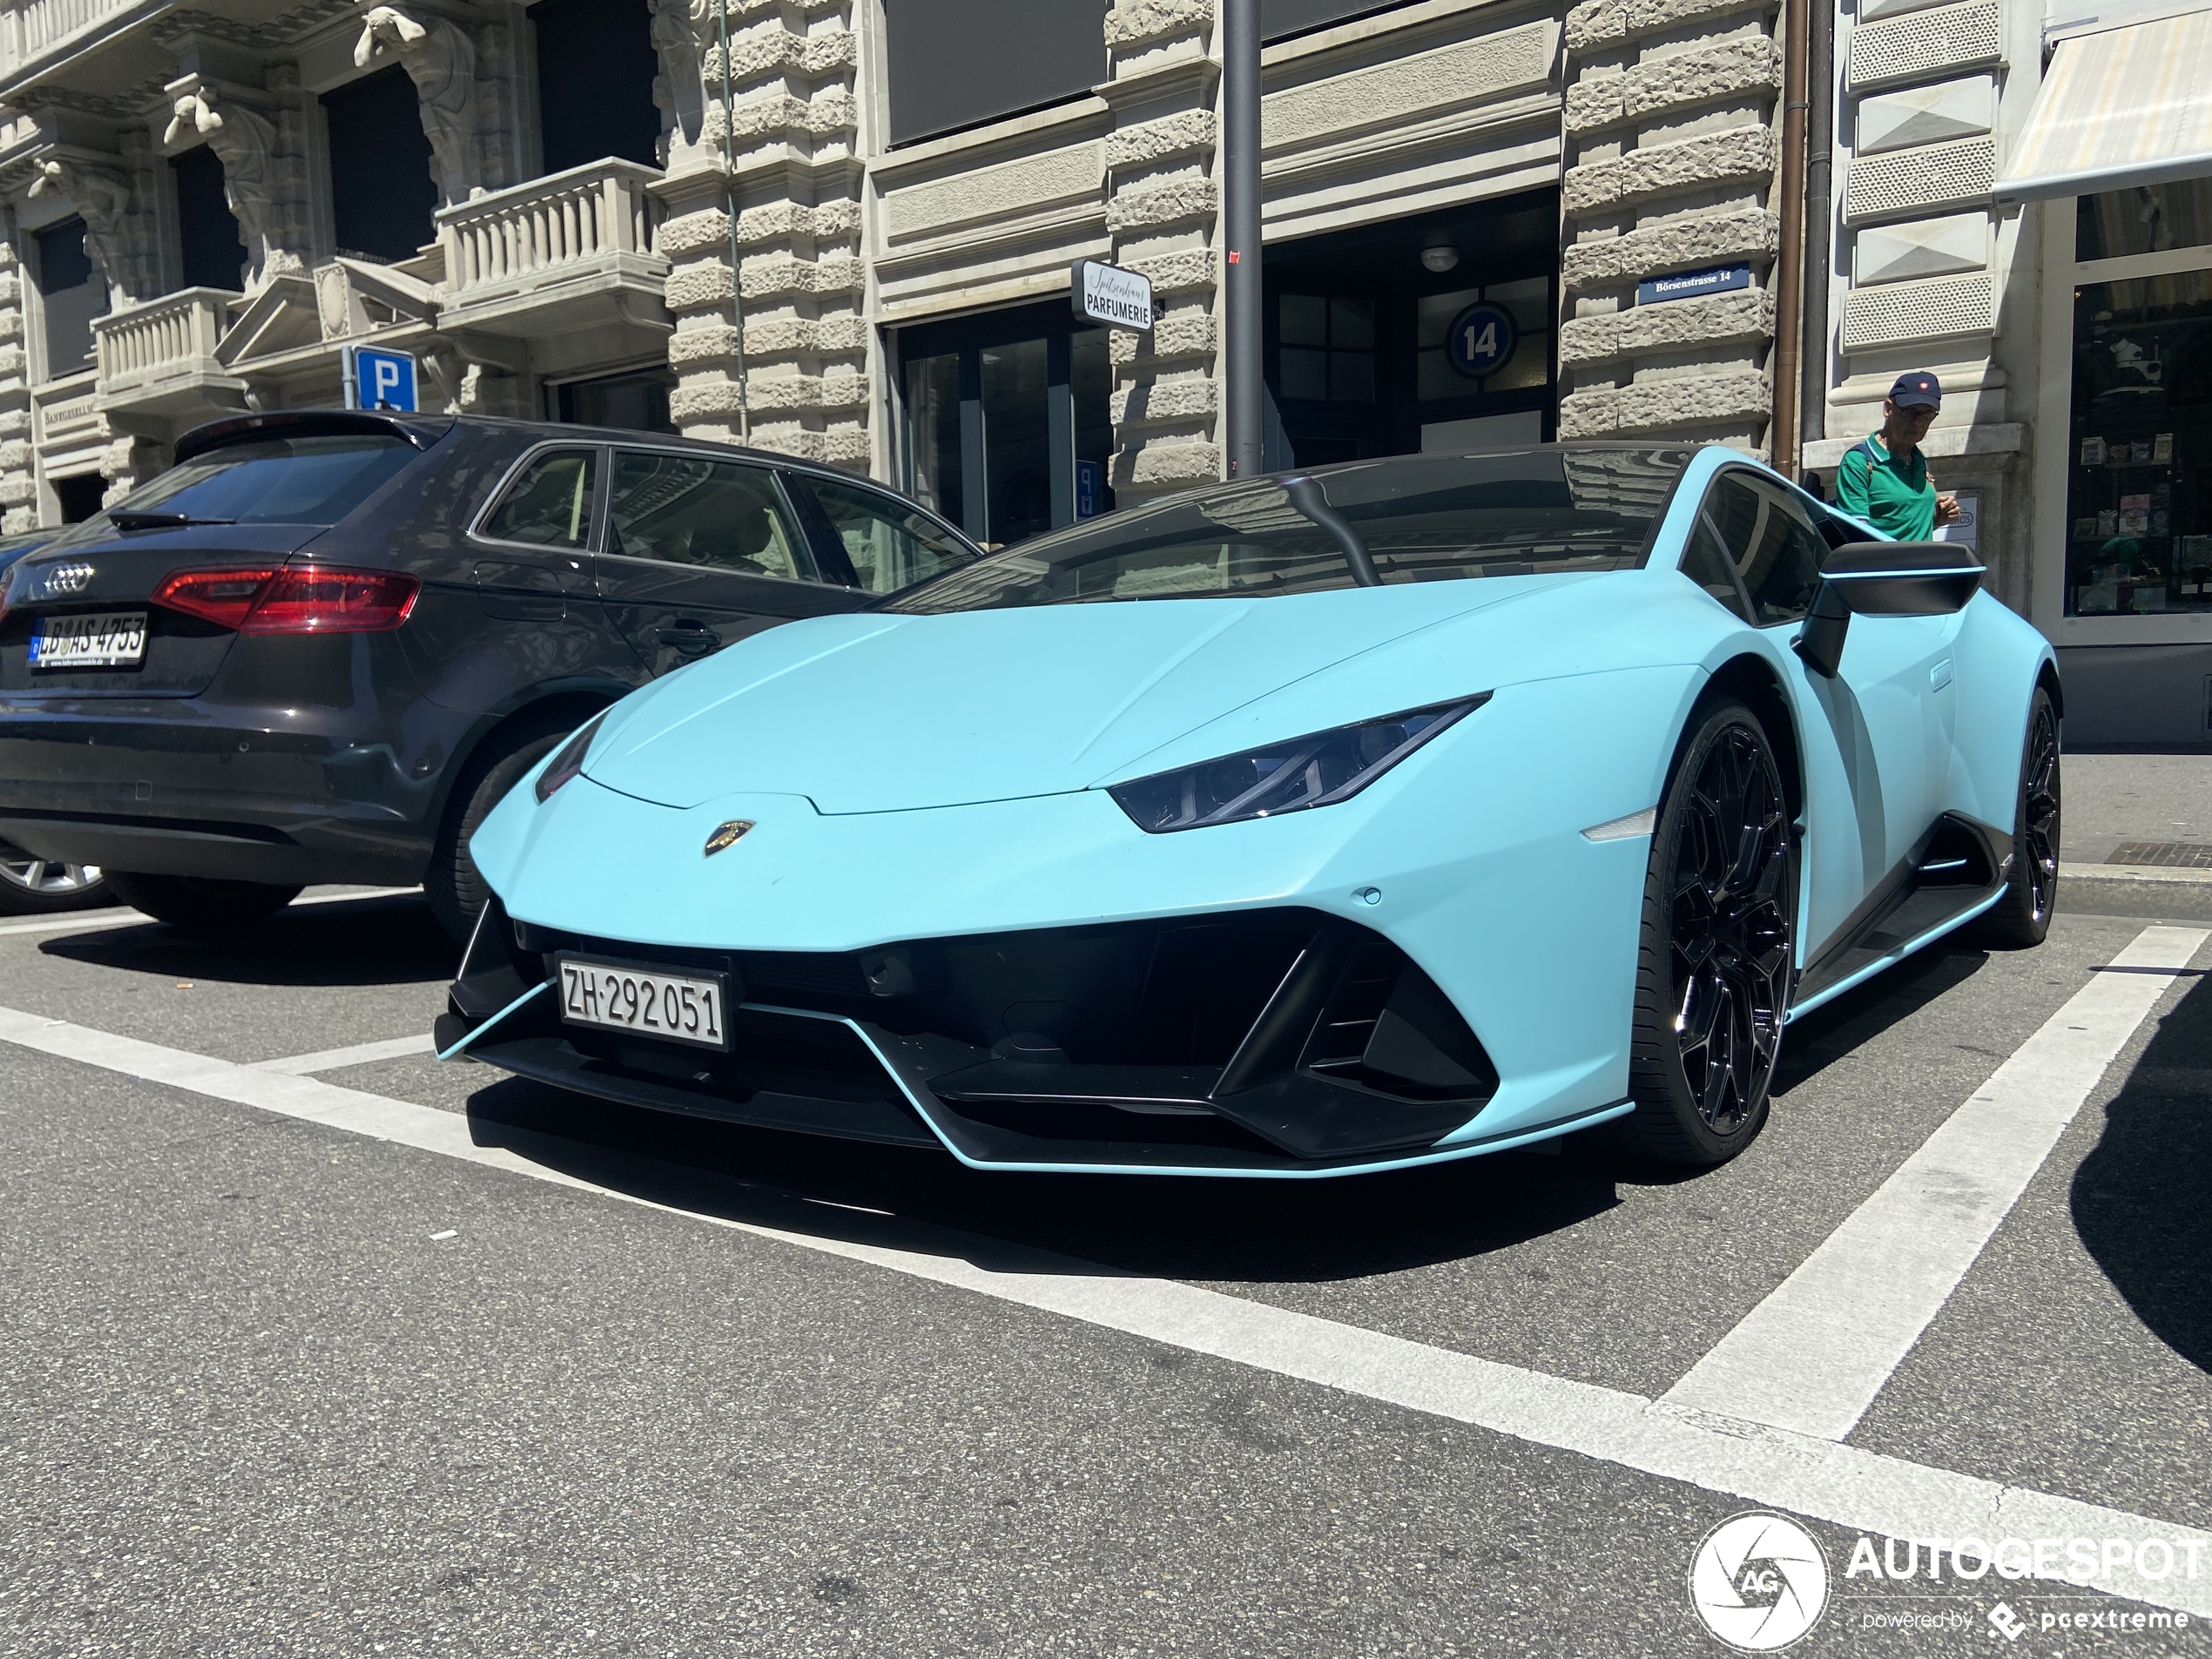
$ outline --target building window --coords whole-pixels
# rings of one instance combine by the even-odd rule
[[[388,264],[412,259],[435,235],[433,217],[437,203],[431,147],[421,124],[417,91],[405,71],[395,67],[348,84],[322,96],[328,132],[334,227],[339,253]]]
[[[57,379],[91,366],[93,354],[92,320],[108,311],[108,284],[105,273],[92,262],[86,249],[84,221],[73,217],[35,233],[36,283],[41,298],[46,379]]]
[[[98,473],[84,473],[66,476],[51,478],[49,482],[55,496],[61,523],[65,525],[82,523],[101,510],[108,482]]]
[[[2212,610],[2212,271],[2201,270],[2081,285],[2075,289],[2067,509],[2066,611],[2081,617]]]
[[[227,203],[221,162],[211,149],[202,145],[171,159],[177,199],[183,285],[187,287],[207,287],[234,291],[241,289],[246,256],[236,219]]]
[[[1280,338],[1279,385],[1285,401],[1372,403],[1376,395],[1374,300],[1285,293],[1278,297]]]
[[[667,371],[654,370],[566,383],[555,388],[557,419],[563,422],[632,430],[667,433],[676,432],[670,413],[670,394],[676,378]]]
[[[662,120],[651,96],[658,65],[651,35],[651,11],[645,0],[545,0],[528,11],[535,30],[543,170],[551,174],[611,157],[656,165]]]
[[[1107,77],[1103,24],[1108,0],[886,0],[891,142],[901,144],[1082,95]]]
[[[2076,260],[2081,262],[2212,245],[2212,178],[2198,178],[2120,190],[2076,198]]]
[[[1421,297],[1416,303],[1417,389],[1420,398],[1427,401],[1544,387],[1549,379],[1553,313],[1549,278],[1539,277]],[[1448,357],[1447,336],[1455,318],[1477,303],[1494,305],[1511,314],[1516,327],[1514,352],[1488,374],[1475,379],[1464,374]]]

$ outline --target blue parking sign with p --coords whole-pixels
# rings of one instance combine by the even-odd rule
[[[416,361],[410,354],[364,347],[349,347],[349,372],[346,377],[349,408],[415,412],[418,408]]]

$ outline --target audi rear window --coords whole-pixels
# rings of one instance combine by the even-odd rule
[[[113,534],[116,515],[152,514],[180,516],[177,521],[334,526],[417,456],[419,450],[397,435],[354,433],[257,438],[208,450],[164,472],[121,502],[71,529],[56,544],[74,543]]]

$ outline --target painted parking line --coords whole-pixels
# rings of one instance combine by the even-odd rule
[[[2118,1054],[2209,936],[2206,929],[2155,926],[2145,929],[2013,1055],[1797,1268],[1662,1397],[1667,1404],[1705,1410],[1827,1440],[1840,1440],[1851,1431],[1963,1278]]]
[[[46,921],[0,924],[0,936],[52,933],[84,932],[155,923],[156,919],[134,909],[111,908],[83,912]],[[287,908],[375,899],[421,892],[420,887],[368,887],[296,897]]]
[[[0,1008],[0,1041],[130,1076],[890,1271],[1283,1375],[1873,1534],[1904,1538],[2085,1537],[2165,1541],[2180,1557],[2212,1562],[2212,1533],[1986,1480],[1445,1350],[1188,1285],[1116,1273],[1095,1264],[899,1219],[784,1199],[823,1217],[821,1232],[801,1232],[671,1206],[549,1168],[506,1148],[476,1145],[465,1116],[260,1068],[239,1065],[22,1012]],[[2125,1565],[2097,1587],[2133,1600],[2212,1618],[2212,1574],[2151,1577]],[[691,1172],[630,1158],[628,1165],[680,1183]]]
[[[252,1063],[256,1069],[293,1076],[307,1076],[376,1062],[435,1052],[435,1039],[427,1032],[421,1035],[359,1044]]]

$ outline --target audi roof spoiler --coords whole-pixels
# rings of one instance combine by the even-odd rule
[[[225,445],[266,436],[373,435],[398,436],[420,451],[428,448],[448,433],[455,423],[451,416],[426,416],[366,410],[304,410],[254,413],[227,417],[195,428],[177,440],[173,458],[178,463]]]

